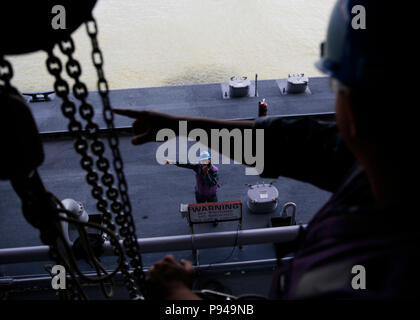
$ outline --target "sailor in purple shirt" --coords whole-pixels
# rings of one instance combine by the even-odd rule
[[[200,164],[190,164],[192,163],[183,164],[169,160],[166,160],[166,163],[170,164],[174,164],[180,167],[191,169],[196,173],[196,180],[195,195],[197,203],[214,202],[218,201],[217,197],[218,179],[218,168],[211,164],[211,156],[209,152],[203,151],[200,155]]]

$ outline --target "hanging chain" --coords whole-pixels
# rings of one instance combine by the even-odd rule
[[[0,89],[3,90],[9,90],[13,88],[10,82],[13,76],[13,70],[12,66],[8,60],[4,59],[3,55],[0,55]]]
[[[76,82],[73,88],[74,95],[82,101],[79,111],[81,117],[87,120],[86,131],[83,132],[81,123],[76,118],[76,106],[69,98],[69,84],[61,77],[62,65],[60,59],[54,55],[52,49],[47,50],[48,57],[46,62],[49,73],[55,77],[54,89],[56,93],[63,101],[61,108],[63,114],[69,121],[68,130],[76,135],[76,139],[74,145],[76,152],[81,155],[81,167],[87,172],[86,177],[87,182],[92,188],[92,195],[97,201],[97,208],[102,214],[102,222],[106,227],[112,231],[116,229],[112,219],[112,215],[107,208],[108,204],[107,200],[103,197],[103,188],[98,184],[99,177],[98,173],[93,169],[94,159],[89,155],[88,140],[89,138],[93,140],[91,147],[92,152],[99,158],[96,164],[103,173],[101,182],[108,187],[106,194],[113,202],[111,206],[111,210],[118,215],[121,209],[121,204],[117,201],[118,192],[113,186],[114,177],[108,171],[109,165],[108,161],[103,155],[105,149],[104,145],[97,135],[99,128],[92,120],[94,113],[93,108],[90,104],[86,102],[87,92],[86,86],[80,82],[79,77],[81,73],[80,65],[72,56],[74,48],[71,38],[64,41],[60,46],[69,59],[66,65],[67,72]],[[134,281],[129,272],[129,267],[125,259],[121,263],[121,271],[123,275],[131,298],[136,299],[140,296]],[[114,253],[117,248],[112,238],[110,241],[114,248]],[[116,221],[119,225],[122,219],[117,216]]]
[[[123,243],[127,251],[127,254],[131,259],[130,265],[134,268],[134,274],[143,292],[145,275],[143,271],[143,266],[136,234],[135,226],[132,217],[132,209],[128,194],[128,188],[123,169],[123,163],[119,148],[119,139],[114,127],[114,118],[109,97],[109,87],[103,71],[103,55],[99,47],[97,38],[98,30],[95,19],[92,17],[85,23],[87,32],[91,40],[92,48],[91,58],[98,76],[97,88],[102,100],[103,108],[103,117],[110,134],[106,136],[114,158],[113,164],[117,177],[119,191],[123,205],[123,217],[127,218],[125,223],[131,227],[126,229],[127,233]]]
[[[8,92],[18,92],[11,84],[10,80],[12,79],[13,75],[13,70],[12,66],[9,61],[5,60],[3,56],[0,56],[0,92],[4,90]],[[66,291],[60,291],[60,298],[63,299],[68,299],[68,298],[76,300],[77,299],[82,299],[82,295],[73,284],[73,278],[68,282]],[[58,264],[64,264],[64,262],[61,258],[58,252],[57,245],[53,244],[54,245],[50,245],[49,254],[50,258]]]
[[[48,57],[46,61],[48,72],[55,77],[54,87],[56,94],[63,100],[61,108],[63,114],[69,121],[68,130],[76,135],[74,146],[77,153],[81,154],[81,167],[87,172],[86,179],[88,183],[92,188],[92,195],[97,201],[97,208],[102,214],[103,224],[109,229],[115,232],[115,226],[112,221],[112,214],[107,210],[108,202],[103,197],[103,188],[98,184],[99,176],[93,168],[93,159],[89,154],[88,140],[92,141],[90,147],[93,154],[97,157],[96,166],[102,173],[101,181],[107,188],[106,195],[111,201],[111,211],[117,215],[115,220],[119,227],[119,233],[123,239],[123,245],[127,255],[130,259],[130,264],[134,269],[133,275],[137,283],[137,288],[129,271],[129,267],[125,259],[121,263],[121,270],[131,298],[143,298],[140,294],[145,292],[144,280],[145,276],[132,213],[132,209],[128,194],[128,188],[123,169],[123,163],[119,149],[119,139],[114,129],[113,116],[108,94],[109,90],[102,67],[103,63],[103,56],[97,42],[97,26],[95,21],[92,17],[86,24],[87,31],[92,43],[92,59],[98,74],[98,90],[103,103],[103,116],[110,133],[107,139],[113,155],[113,166],[117,176],[118,184],[118,191],[114,186],[114,177],[109,171],[109,161],[104,157],[105,147],[103,143],[98,137],[99,127],[93,120],[94,112],[92,105],[87,102],[88,91],[86,85],[79,80],[82,72],[79,62],[73,58],[74,46],[73,40],[69,37],[59,43],[60,50],[67,56],[66,70],[68,74],[75,82],[72,89],[74,95],[81,103],[78,110],[80,115],[87,123],[83,132],[82,125],[76,118],[76,106],[69,98],[69,84],[61,77],[62,67],[60,59],[53,54],[53,47],[47,50]],[[0,55],[0,89],[11,89],[10,80],[13,76],[13,70],[9,62]],[[54,252],[55,248],[51,248],[53,256],[58,260],[58,254]],[[77,292],[72,290],[71,296],[77,296]],[[120,195],[122,203],[117,199]],[[115,242],[111,240],[115,250]]]

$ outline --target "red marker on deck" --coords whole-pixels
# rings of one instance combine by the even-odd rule
[[[267,116],[267,104],[265,100],[265,98],[261,101],[259,101],[258,106],[258,112],[259,110],[258,116],[260,117]]]

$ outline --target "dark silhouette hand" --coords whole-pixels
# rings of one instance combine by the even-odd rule
[[[163,259],[156,263],[150,268],[146,279],[148,286],[153,298],[162,299],[172,299],[195,298],[191,290],[193,284],[194,274],[194,270],[192,265],[190,262],[183,259],[179,262],[177,262],[173,255],[166,255]]]
[[[135,120],[132,125],[133,133],[135,135],[132,140],[132,144],[136,145],[140,145],[149,142],[156,141],[156,135],[159,130],[166,128],[172,129],[177,125],[177,121],[176,117],[171,115],[154,111],[145,110],[135,111],[137,110],[117,109],[113,109],[113,113],[136,119]]]

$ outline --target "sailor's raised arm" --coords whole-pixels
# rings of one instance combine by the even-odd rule
[[[172,164],[177,166],[180,167],[194,170],[195,171],[196,171],[198,164],[193,164],[189,163],[189,162],[184,164],[177,161],[166,159],[165,162],[167,164]]]

